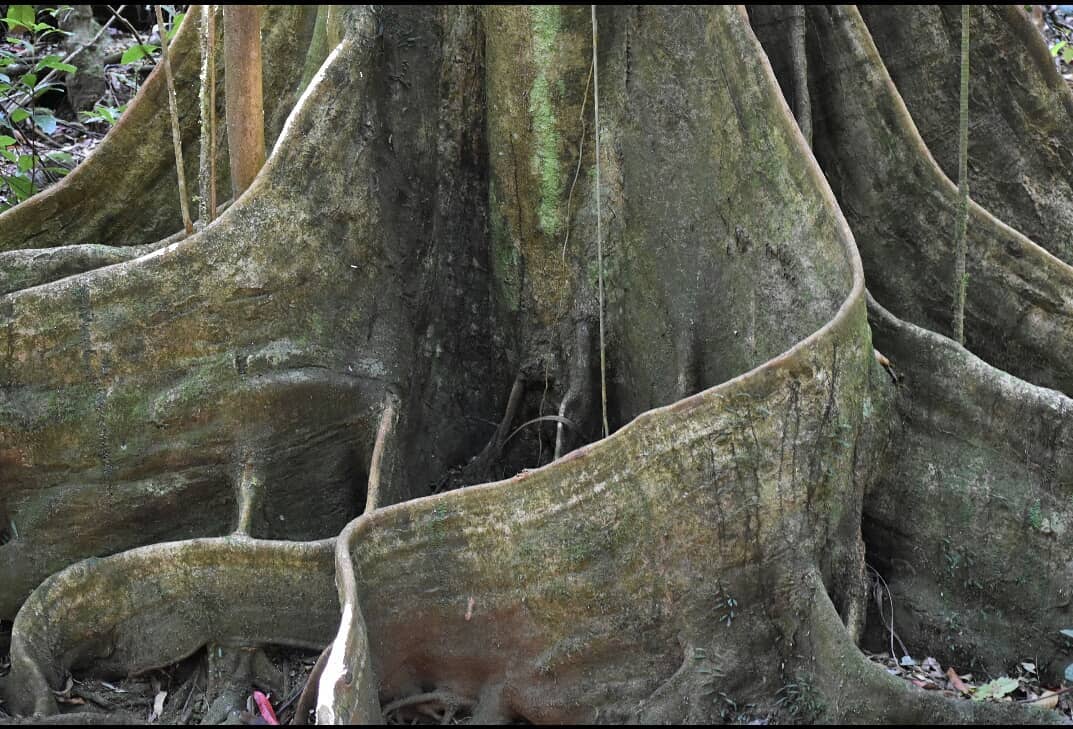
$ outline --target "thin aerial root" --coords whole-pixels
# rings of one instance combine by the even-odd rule
[[[178,116],[176,95],[168,48],[167,34],[160,5],[155,5],[155,9],[161,44],[161,56],[167,83],[169,106],[171,118],[172,135],[178,181],[180,205],[185,232],[189,235],[193,233],[194,229],[189,210],[188,192],[186,186],[181,137],[180,124]]]
[[[606,366],[604,291],[604,268],[602,238],[600,167],[599,91],[597,41],[598,35],[596,13],[596,6],[592,4],[591,9],[594,98],[595,174],[596,219],[597,227],[598,281],[599,329],[600,360],[601,404],[603,436],[608,437],[609,431],[607,408]]]
[[[368,480],[365,513],[370,513],[378,508],[382,471],[382,463],[386,442],[393,430],[397,417],[397,411],[394,397],[390,394],[386,397],[382,411],[378,430],[372,454]]]
[[[203,226],[211,222],[217,216],[216,203],[215,169],[216,135],[215,104],[216,66],[216,5],[205,5],[203,11],[204,15],[201,30],[201,52],[202,58],[200,100],[201,132],[199,174],[199,222]]]
[[[959,113],[958,206],[955,234],[955,264],[953,328],[953,338],[961,345],[965,344],[964,322],[967,287],[966,259],[968,210],[969,195],[967,162],[968,156],[969,55],[970,10],[969,5],[962,5],[961,25],[960,84]]]

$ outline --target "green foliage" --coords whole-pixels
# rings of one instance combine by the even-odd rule
[[[42,43],[64,33],[49,22],[36,20],[41,15],[54,19],[70,6],[39,9],[29,5],[10,5],[2,21],[9,35],[5,41],[15,48],[0,48],[0,127],[12,133],[0,135],[0,158],[7,163],[0,179],[8,190],[10,204],[21,202],[36,193],[41,175],[64,176],[68,170],[65,165],[71,161],[71,156],[61,152],[38,153],[35,136],[38,132],[48,135],[55,131],[58,122],[50,109],[37,106],[37,101],[45,92],[57,86],[49,77],[50,72],[75,73],[77,69],[57,54],[48,54],[36,60],[31,68],[15,77],[8,71],[14,68],[24,69],[26,58],[34,59]],[[17,146],[17,137],[25,138],[29,145],[28,153]]]
[[[1000,699],[1010,693],[1019,688],[1020,683],[1017,679],[1004,676],[993,680],[976,688],[973,693],[973,700],[980,701],[988,699]]]
[[[122,54],[120,64],[130,64],[145,60],[153,61],[155,56],[160,50],[160,45],[155,43],[135,43]],[[176,11],[174,6],[166,5],[161,7],[170,19],[170,27],[166,31],[166,38],[170,41],[178,31],[181,23],[185,17],[185,13]]]
[[[116,123],[119,117],[126,109],[127,105],[125,104],[115,107],[99,104],[97,104],[92,111],[84,111],[79,113],[80,118],[83,123],[103,123],[110,127]]]
[[[1066,40],[1061,40],[1050,46],[1050,50],[1052,57],[1059,57],[1067,64],[1073,63],[1073,46]]]
[[[812,684],[808,677],[799,674],[795,678],[795,682],[786,684],[777,691],[776,706],[787,713],[791,719],[806,723],[811,723],[821,716],[826,709],[826,705],[821,694]]]
[[[0,180],[9,195],[0,209],[22,202],[36,193],[49,181],[66,174],[75,161],[71,154],[60,151],[45,151],[38,148],[37,135],[50,135],[57,129],[58,121],[50,109],[37,105],[43,93],[59,86],[49,75],[77,73],[77,68],[59,55],[50,53],[39,57],[47,45],[66,33],[52,24],[61,13],[69,10],[70,6],[46,7],[27,5],[10,5],[1,21],[5,25],[7,45],[0,48]],[[126,107],[97,104],[92,112],[80,112],[82,123],[114,125]],[[125,64],[151,60],[160,49],[158,44],[138,43],[125,52],[120,61]],[[173,6],[163,6],[171,21],[165,33],[170,40],[175,35],[185,15]],[[19,69],[19,75],[11,73],[12,69]],[[28,58],[34,64],[27,69]]]

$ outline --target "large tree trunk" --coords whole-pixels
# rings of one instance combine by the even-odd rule
[[[0,300],[4,339],[0,401],[0,619],[14,619],[5,705],[20,714],[57,712],[53,689],[69,671],[136,672],[181,659],[206,644],[332,646],[318,689],[321,722],[379,721],[386,702],[434,689],[485,720],[710,722],[745,715],[864,721],[1012,721],[1049,718],[1006,705],[956,701],[905,687],[857,651],[867,618],[866,543],[897,598],[899,631],[914,649],[999,669],[1028,654],[1052,675],[1062,665],[1050,632],[1065,626],[1066,552],[1073,445],[1065,428],[1073,388],[1070,357],[1073,269],[977,205],[971,210],[967,350],[944,338],[949,335],[955,190],[921,140],[856,9],[808,7],[805,22],[814,158],[779,91],[794,79],[788,8],[677,8],[598,8],[600,159],[593,152],[592,30],[588,7],[352,8],[265,16],[266,134],[275,148],[244,196],[195,236],[156,240],[178,226],[162,121],[150,114],[163,82],[155,75],[104,147],[62,186],[0,216],[0,245],[17,269]],[[103,191],[70,211],[80,181],[95,188],[151,130],[159,142],[123,201]],[[177,74],[195,75],[195,12],[175,43]],[[301,86],[297,76],[329,54],[277,135],[269,120]],[[602,373],[613,434],[599,441]],[[1032,554],[1010,575],[1005,551],[1027,543]],[[900,383],[877,363],[868,317]],[[161,206],[159,220],[133,215],[134,199]],[[936,636],[955,618],[962,631],[949,647]],[[198,89],[187,83],[180,101],[193,119]],[[362,513],[372,477],[381,507]],[[987,16],[1007,34],[1019,15]],[[941,551],[914,551],[955,531]]]

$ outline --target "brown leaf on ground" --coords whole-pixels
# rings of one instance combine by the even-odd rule
[[[956,690],[966,695],[971,695],[971,690],[962,680],[955,670],[951,667],[947,671],[946,675],[952,687]]]

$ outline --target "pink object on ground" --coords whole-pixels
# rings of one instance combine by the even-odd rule
[[[269,725],[279,725],[279,722],[269,701],[266,695],[256,689],[253,693],[253,698],[259,709],[262,717]]]

